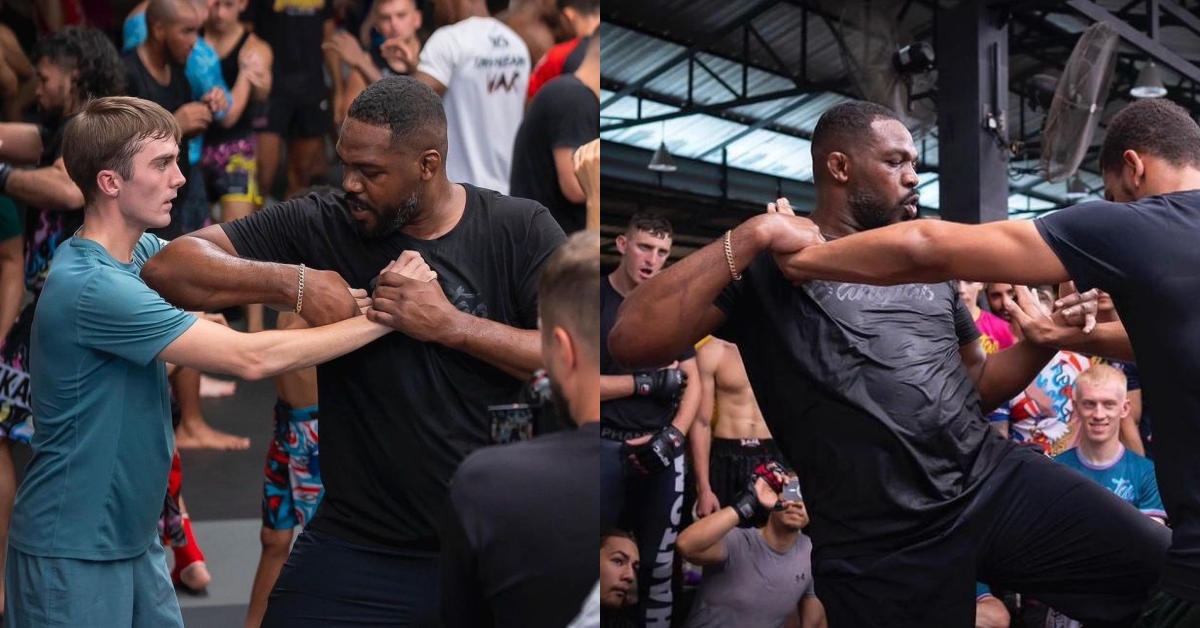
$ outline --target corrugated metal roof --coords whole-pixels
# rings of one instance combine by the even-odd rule
[[[696,56],[711,73],[696,66],[692,74],[691,101],[699,106],[733,102],[743,89],[743,58],[753,65],[745,72],[747,97],[794,89],[801,72],[802,8],[795,2],[702,0],[606,1],[600,33],[603,41],[602,75],[607,85],[623,86],[644,81],[645,92],[670,103],[643,98],[640,105],[643,118],[678,111],[674,104],[689,100],[687,61],[664,68],[665,63],[701,41],[705,50]],[[809,137],[821,115],[832,106],[851,99],[847,94],[816,92],[739,106],[718,113],[688,115],[660,123],[643,124],[603,132],[604,139],[653,151],[664,140],[674,156],[721,163],[723,146],[728,165],[799,181],[812,181]],[[1068,205],[1065,183],[1045,183],[1034,161],[1010,164],[1010,215],[1043,212],[1049,208]],[[828,84],[845,79],[846,72],[839,47],[826,19],[812,12],[808,18],[807,81]],[[1011,92],[1007,117],[1009,135],[1014,141],[1024,137],[1037,142],[1046,115]],[[1163,25],[1159,41],[1187,59],[1200,59],[1200,37],[1178,26]],[[1057,75],[1061,70],[1016,49],[1010,49],[1009,70],[1013,81],[1037,71]],[[913,2],[897,32],[929,34],[933,18],[928,6]],[[626,96],[602,109],[602,124],[638,117],[638,98]],[[939,164],[937,130],[917,142],[923,170],[936,170]],[[941,197],[937,172],[922,173],[922,207],[936,211]],[[1060,13],[1047,13],[1045,22],[1070,32],[1081,32],[1087,21]],[[744,41],[742,30],[728,28],[737,21],[750,24],[770,47],[770,52],[754,35]],[[841,0],[814,1],[836,20]],[[1080,172],[1088,188],[1100,191],[1103,182],[1092,172]],[[1113,12],[1125,6],[1128,0],[1102,0],[1098,3]],[[1040,52],[1065,60],[1066,46]],[[1120,105],[1113,99],[1104,120]],[[1164,75],[1170,85],[1175,74],[1164,68]],[[1093,139],[1093,146],[1103,140],[1102,128]],[[614,92],[604,91],[600,101],[607,102]],[[748,124],[759,121],[761,127],[751,131]]]

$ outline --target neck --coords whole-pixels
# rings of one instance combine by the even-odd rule
[[[633,289],[637,287],[635,283],[630,279],[628,275],[620,265],[616,270],[609,274],[608,278],[612,286],[622,297],[626,297]]]
[[[1200,189],[1200,170],[1189,168],[1163,167],[1156,169],[1156,175],[1153,180],[1148,182],[1145,196],[1151,196]]]
[[[165,49],[162,44],[149,38],[137,47],[141,54],[142,59],[149,69],[154,70],[161,70],[168,67]]]
[[[1097,466],[1101,466],[1109,464],[1116,460],[1123,451],[1123,447],[1118,438],[1115,437],[1103,442],[1095,442],[1085,438],[1081,439],[1078,446],[1080,455],[1089,463]]]
[[[572,417],[579,426],[600,420],[600,404],[601,400],[599,383],[600,371],[599,351],[586,348],[587,342],[578,342],[579,368],[575,374],[574,380],[576,389],[572,399],[577,401],[571,404],[570,409]]]
[[[838,237],[854,234],[864,230],[851,216],[846,198],[839,198],[827,192],[822,192],[822,186],[818,186],[817,200],[813,212],[807,217],[819,227],[822,234]]]
[[[574,75],[577,79],[590,89],[598,100],[600,93],[600,75],[599,68],[588,62],[584,62],[576,71]]]
[[[471,17],[491,17],[491,14],[488,10],[486,2],[473,1],[466,6],[460,16],[458,21],[461,21]]]
[[[211,25],[206,25],[204,32],[204,38],[211,41],[220,42],[238,38],[242,35],[245,29],[239,21],[232,24],[228,25],[223,29],[218,29]]]
[[[779,552],[784,552],[792,548],[798,540],[799,531],[785,529],[769,521],[768,524],[762,529],[762,533],[767,544],[773,549]]]
[[[983,312],[975,300],[971,300],[966,302],[966,306],[971,314],[973,319],[978,320]]]
[[[124,219],[115,203],[100,201],[85,209],[84,223],[78,233],[79,237],[94,241],[104,248],[112,257],[120,262],[131,263],[133,250],[144,231],[144,227],[130,224]]]
[[[461,185],[453,184],[443,178],[439,183],[426,190],[421,209],[411,222],[401,228],[401,232],[414,238],[425,240],[435,239],[447,233],[457,225],[463,214],[466,200],[465,189]]]

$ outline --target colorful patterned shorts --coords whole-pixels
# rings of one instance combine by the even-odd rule
[[[224,202],[246,202],[262,205],[262,199],[259,193],[257,182],[256,140],[254,135],[216,145],[204,145],[200,166],[207,186],[209,198]]]
[[[317,406],[295,409],[278,400],[274,411],[275,433],[269,448],[265,469],[262,515],[264,527],[277,530],[289,530],[306,524],[313,516],[324,493],[320,471],[318,441],[318,419]]]

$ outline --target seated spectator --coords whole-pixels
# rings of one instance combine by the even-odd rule
[[[1007,608],[1002,601],[993,595],[988,585],[981,583],[976,583],[976,611],[975,628],[1010,628],[1011,618]]]
[[[812,543],[799,531],[808,524],[809,518],[797,489],[792,496],[786,487],[782,497],[764,477],[759,477],[730,505],[688,527],[679,536],[676,547],[687,561],[705,567],[704,580],[686,624],[688,628],[736,626],[782,627],[799,604],[803,628],[816,628],[826,626],[824,609],[814,593],[810,556]],[[755,514],[770,511],[766,526],[760,529],[738,527],[739,523],[751,520]],[[784,475],[776,464],[775,482],[799,487],[794,474]]]
[[[1057,461],[1077,469],[1158,522],[1165,522],[1166,516],[1157,485],[1153,462],[1125,448],[1119,440],[1119,427],[1130,406],[1126,394],[1126,378],[1122,371],[1103,364],[1092,366],[1077,378],[1074,389],[1074,413],[1081,425],[1081,436],[1078,446],[1056,457]]]
[[[630,609],[636,602],[637,594],[636,577],[640,564],[638,545],[630,533],[617,529],[611,529],[601,534],[599,581],[601,614],[601,626],[605,628],[623,628],[637,625],[630,617]]]

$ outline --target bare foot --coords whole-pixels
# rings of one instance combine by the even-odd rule
[[[250,446],[250,439],[215,430],[201,419],[197,421],[182,421],[176,432],[176,446],[181,449],[247,450]]]
[[[200,396],[204,398],[214,398],[227,397],[232,395],[236,392],[237,382],[215,378],[202,374],[200,380]]]
[[[182,570],[179,575],[180,582],[190,590],[198,592],[203,591],[208,586],[212,579],[210,574],[207,569],[204,561],[200,561],[190,564]]]

